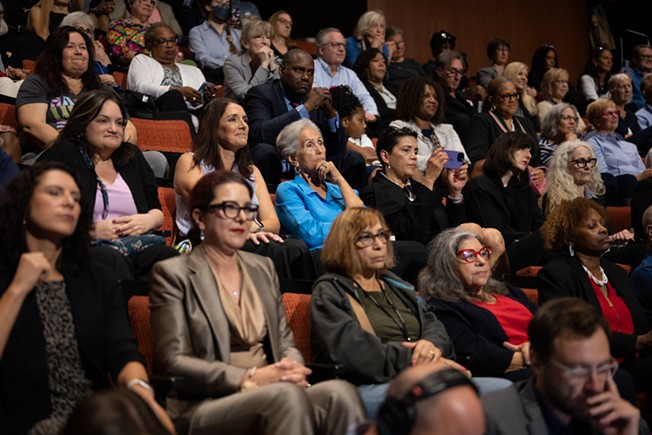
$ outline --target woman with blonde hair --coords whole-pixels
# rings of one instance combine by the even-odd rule
[[[273,30],[273,34],[271,42],[271,47],[274,53],[275,61],[279,66],[282,62],[283,57],[287,52],[287,51],[296,45],[290,40],[290,35],[292,30],[293,24],[292,18],[289,13],[284,10],[279,10],[272,14],[269,19],[269,22],[272,26]]]
[[[352,68],[361,52],[371,48],[378,48],[388,60],[392,58],[393,44],[386,43],[385,37],[386,25],[385,16],[381,10],[368,11],[361,15],[351,37],[346,38],[346,56],[343,64],[348,68]]]
[[[510,62],[505,68],[502,75],[513,82],[520,97],[518,108],[516,114],[518,116],[524,117],[531,121],[538,130],[539,125],[537,117],[537,104],[535,98],[537,90],[528,86],[528,80],[529,70],[527,65],[521,62]]]

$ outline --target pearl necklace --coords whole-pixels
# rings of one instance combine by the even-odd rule
[[[598,280],[586,266],[582,265],[583,268],[587,273],[594,283],[601,287],[602,286],[606,285],[608,282],[608,278],[604,271],[602,267],[600,265],[600,272],[602,275],[602,279]]]

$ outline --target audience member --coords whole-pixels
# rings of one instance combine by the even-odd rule
[[[167,24],[173,31],[175,33],[180,35],[183,32],[175,16],[171,5],[167,2],[161,1],[162,2],[155,1],[152,3],[153,11],[147,20],[149,24],[162,23],[160,22]],[[131,0],[112,0],[113,6],[113,10],[108,16],[113,20],[119,18],[127,18],[134,13],[133,10],[133,2],[129,3]],[[131,9],[128,8],[129,5]]]
[[[619,363],[611,356],[609,338],[611,334],[609,326],[595,308],[575,298],[563,298],[547,304],[537,311],[527,331],[531,341],[530,356],[532,370],[534,377],[503,390],[488,394],[482,400],[487,415],[488,435],[565,433],[582,434],[594,433],[607,434],[643,434],[650,431],[637,408],[621,397],[613,377]]]
[[[644,355],[652,346],[652,336],[642,307],[634,292],[631,281],[624,270],[601,256],[612,246],[612,240],[608,235],[606,226],[607,216],[606,209],[594,201],[580,197],[564,203],[557,207],[548,217],[541,230],[546,250],[563,255],[549,261],[538,274],[537,278],[540,304],[552,299],[570,296],[582,299],[601,311],[612,332],[610,339],[612,355],[622,360],[620,366],[631,374],[638,391],[650,392],[650,379],[648,375],[652,361],[652,357]]]
[[[30,8],[27,23],[27,28],[36,34],[44,40],[47,40],[48,36],[58,28],[63,18],[72,11],[72,0],[41,0]]]
[[[533,54],[530,73],[528,79],[529,86],[541,92],[541,84],[544,75],[550,68],[559,68],[556,48],[552,45],[547,44],[537,48]]]
[[[353,68],[356,73],[373,99],[378,109],[380,117],[380,121],[372,124],[374,128],[371,132],[372,136],[377,137],[380,135],[382,129],[386,128],[396,117],[396,109],[397,99],[394,93],[385,86],[387,66],[387,60],[381,52],[375,48],[371,48],[360,53]]]
[[[370,48],[375,48],[381,51],[388,61],[393,57],[393,53],[396,48],[396,44],[391,42],[386,42],[386,22],[384,14],[379,10],[371,10],[362,14],[359,19],[353,32],[353,36],[346,38],[345,43],[345,57],[342,63],[345,67],[352,68],[356,61],[360,53]]]
[[[113,19],[110,23],[106,38],[107,44],[114,59],[121,68],[125,69],[136,55],[143,53],[145,49],[144,35],[151,23],[150,19],[156,7],[157,0],[127,0],[130,15],[124,18],[122,17]]]
[[[407,128],[417,133],[417,142],[418,146],[417,165],[419,172],[415,173],[415,178],[418,182],[423,179],[422,175],[429,166],[433,165],[437,167],[440,174],[448,155],[443,150],[455,151],[464,153],[464,161],[471,162],[456,132],[450,124],[443,123],[444,113],[445,97],[441,86],[426,77],[412,77],[404,84],[397,102],[397,120],[393,121],[390,125],[397,128]],[[425,180],[427,185],[433,186],[434,180]],[[430,174],[439,176],[434,171]]]
[[[306,380],[311,371],[304,366],[285,317],[278,280],[271,260],[239,250],[247,240],[251,223],[257,216],[258,208],[251,203],[252,188],[245,178],[231,171],[217,170],[203,177],[192,190],[189,208],[193,219],[192,239],[196,243],[200,241],[199,232],[203,232],[203,242],[190,253],[155,265],[150,278],[151,317],[156,363],[163,374],[183,378],[183,383],[168,398],[168,409],[180,434],[201,433],[319,434],[343,434],[348,426],[365,418],[364,410],[354,387],[341,380],[326,381],[311,387]],[[208,310],[196,309],[207,304]]]
[[[615,131],[627,140],[632,141],[630,137],[641,131],[635,113],[636,109],[631,107],[632,97],[632,81],[629,75],[622,73],[612,75],[608,82],[608,89],[610,98],[614,103],[618,112],[618,126]]]
[[[652,237],[652,205],[645,210],[642,219],[642,227],[645,241],[647,248],[647,252],[640,265],[633,270],[631,277],[632,284],[636,295],[641,302],[642,307],[649,325],[652,324]]]
[[[381,407],[375,427],[370,434],[387,435],[397,434],[418,435],[443,435],[453,433],[457,435],[479,435],[484,433],[486,422],[476,387],[463,374],[449,368],[445,364],[435,363],[406,368],[392,382],[388,390],[387,399]]]
[[[438,82],[443,89],[445,94],[446,102],[444,110],[445,121],[453,126],[459,137],[464,139],[467,133],[470,121],[476,110],[472,101],[466,98],[462,93],[460,87],[462,79],[464,75],[465,67],[462,55],[456,51],[449,50],[439,54],[437,58],[435,71],[438,78]]]
[[[535,128],[527,119],[517,116],[519,95],[514,84],[506,78],[501,76],[491,81],[487,87],[487,95],[484,106],[487,111],[471,118],[464,144],[469,159],[475,165],[480,162],[484,161],[485,157],[497,138],[507,133],[516,131],[526,134],[536,141],[538,140]],[[536,167],[541,166],[540,155],[536,142],[532,150],[532,166]],[[543,172],[538,170],[539,174],[530,174],[539,177],[543,177]],[[474,172],[481,173],[481,163]]]
[[[279,10],[270,16],[269,21],[273,29],[273,34],[270,46],[273,51],[276,64],[281,65],[283,58],[289,49],[294,48],[294,44],[290,40],[293,23],[292,18],[289,13],[284,10]]]
[[[22,0],[18,0],[6,1],[0,3],[0,9],[3,13],[0,16],[0,71],[4,72],[6,76],[16,79],[21,79],[22,74],[30,71],[22,71],[22,62],[27,59],[31,60],[36,59],[43,50],[44,46],[44,40],[39,36],[31,32],[25,32],[23,29],[25,22],[20,22],[12,21],[12,10],[18,13],[28,13],[31,5],[27,6],[23,11]]]
[[[165,238],[151,233],[163,224],[163,215],[158,197],[156,180],[152,171],[141,151],[134,145],[124,141],[127,113],[118,96],[112,90],[102,90],[88,93],[79,99],[68,121],[54,145],[41,156],[41,160],[66,162],[78,172],[80,188],[87,193],[82,199],[83,206],[91,209],[94,223],[91,235],[94,245],[91,252],[97,260],[111,267],[117,279],[145,278],[156,261],[178,254],[174,249],[165,245]]]
[[[580,78],[578,86],[580,94],[590,103],[600,98],[610,98],[609,92],[607,88],[607,84],[612,73],[613,63],[613,56],[609,47],[599,46],[593,50],[591,58],[587,63]]]
[[[528,119],[535,127],[539,131],[541,125],[537,116],[537,103],[535,99],[537,93],[536,89],[532,88],[528,86],[528,75],[529,70],[526,64],[519,62],[511,62],[504,68],[503,75],[515,85],[516,89],[519,94],[518,107],[516,115]]]
[[[228,56],[237,54],[241,49],[241,30],[233,28],[228,22],[231,11],[230,0],[202,0],[200,3],[207,16],[204,22],[192,28],[189,33],[189,47],[206,78],[213,83],[221,85],[224,81],[223,65]]]
[[[619,113],[613,101],[599,98],[587,107],[587,117],[596,129],[584,139],[592,146],[597,159],[597,163],[606,187],[606,199],[608,205],[629,205],[637,182],[652,175],[652,169],[647,169],[639,155],[637,147],[632,143],[625,140],[615,132],[618,125]]]
[[[241,22],[244,19],[257,19],[261,20],[262,18],[257,6],[253,2],[238,0],[233,0],[232,3],[234,14],[238,16]]]
[[[632,51],[631,56],[630,67],[628,72],[631,78],[633,91],[632,101],[638,109],[645,105],[645,100],[640,87],[643,76],[648,73],[652,72],[652,46],[644,44],[642,45],[637,45]]]
[[[64,164],[50,162],[37,164],[22,171],[8,187],[0,206],[0,226],[6,248],[0,252],[2,295],[0,302],[3,322],[0,328],[0,352],[3,361],[0,366],[1,396],[0,419],[4,433],[59,433],[67,417],[78,403],[93,392],[107,387],[112,383],[126,386],[143,398],[171,432],[172,424],[164,411],[156,403],[152,389],[147,382],[148,376],[127,321],[124,303],[115,278],[104,265],[89,260],[88,235],[91,229],[91,209],[85,206],[82,192],[73,172]]]
[[[102,391],[87,398],[79,403],[67,419],[65,426],[62,430],[61,435],[95,434],[100,435],[118,434],[125,435],[171,435],[175,433],[170,427],[165,427],[157,417],[148,404],[137,394],[124,387],[117,387]]]
[[[342,175],[333,162],[326,160],[326,148],[319,128],[309,119],[301,119],[285,126],[280,132],[276,142],[281,154],[292,166],[296,174],[294,180],[281,183],[276,190],[276,208],[283,232],[305,241],[311,251],[321,248],[334,220],[344,209],[363,206],[363,204],[356,192]]]
[[[544,120],[547,114],[554,106],[563,102],[569,90],[569,76],[568,71],[562,68],[550,68],[544,75],[541,84],[541,95],[543,99],[537,103],[537,113],[539,125],[543,125]],[[580,120],[577,127],[579,133],[583,133],[585,126]]]
[[[318,279],[313,288],[311,303],[311,332],[318,362],[341,364],[346,367],[345,379],[357,386],[367,409],[370,419],[374,419],[385,396],[390,381],[403,369],[412,365],[428,364],[440,360],[457,368],[462,368],[448,358],[453,358],[454,350],[444,327],[427,308],[422,299],[416,297],[413,286],[388,270],[394,265],[393,247],[389,240],[391,233],[380,212],[370,208],[355,207],[346,209],[332,223],[332,228],[324,244],[322,259],[327,273]]]
[[[580,118],[576,108],[572,105],[567,103],[560,103],[554,105],[546,114],[541,125],[541,138],[539,142],[539,147],[542,163],[547,166],[550,166],[550,161],[557,147],[563,142],[576,140],[578,132],[578,125]]]
[[[271,24],[265,21],[255,20],[246,22],[243,27],[241,38],[242,49],[240,54],[229,56],[224,63],[224,96],[242,102],[248,90],[254,86],[263,84],[279,78],[277,66],[274,59],[274,53],[270,47],[270,43],[273,30]]]
[[[316,39],[318,57],[315,61],[315,67],[313,87],[321,87],[328,88],[339,85],[346,85],[350,87],[355,95],[359,98],[365,108],[367,122],[372,122],[376,121],[379,114],[375,102],[360,80],[353,71],[342,65],[346,54],[345,43],[344,37],[338,29],[334,28],[321,29],[317,34]]]
[[[641,87],[641,91],[645,100],[645,104],[637,111],[635,113],[640,129],[645,129],[652,126],[652,74],[648,73],[642,78],[640,86]]]
[[[434,32],[430,40],[431,51],[433,59],[427,61],[423,66],[424,71],[431,79],[436,80],[440,75],[436,72],[437,60],[440,54],[445,52],[454,50],[456,43],[456,37],[448,32],[441,30],[443,31]]]
[[[454,346],[458,361],[477,376],[496,376],[518,381],[530,376],[529,344],[527,327],[537,306],[530,301],[522,290],[492,279],[490,261],[493,254],[491,248],[485,245],[482,237],[472,232],[450,229],[439,234],[429,246],[428,265],[420,272],[418,289],[428,300],[430,311],[435,312],[448,331]]]
[[[508,63],[510,48],[510,43],[505,39],[498,37],[496,37],[487,44],[486,53],[491,65],[487,67],[481,68],[477,73],[477,80],[480,85],[486,88],[489,84],[490,81],[502,75],[504,68]]]
[[[158,111],[195,111],[212,98],[214,91],[213,86],[206,84],[205,78],[200,69],[194,66],[176,62],[176,57],[178,37],[166,23],[157,23],[150,26],[145,33],[144,38],[145,46],[150,54],[137,54],[130,63],[127,80],[127,89],[150,96]]]
[[[183,154],[178,160],[175,168],[174,185],[176,192],[176,213],[175,224],[179,231],[178,239],[186,238],[192,227],[192,217],[189,209],[191,192],[201,177],[211,172],[222,169],[240,173],[252,187],[253,193],[251,201],[258,209],[258,217],[252,221],[248,239],[241,249],[269,257],[273,260],[278,276],[283,279],[290,278],[310,280],[315,278],[314,266],[310,262],[307,247],[302,241],[294,239],[283,240],[278,234],[280,230],[280,223],[263,177],[258,169],[252,162],[246,145],[248,133],[247,117],[242,107],[233,100],[219,99],[208,104],[202,116],[202,122],[193,142],[193,152]]]
[[[427,76],[423,70],[421,64],[414,59],[405,57],[405,43],[403,39],[403,32],[400,28],[388,27],[386,33],[386,38],[389,43],[394,43],[393,47],[392,56],[389,60],[388,79],[388,85],[394,93],[398,94],[404,82],[408,79],[415,76]]]
[[[487,153],[482,175],[472,178],[463,192],[468,220],[486,228],[495,228],[501,232],[506,246],[511,268],[516,271],[528,266],[538,264],[543,256],[543,247],[537,230],[543,222],[543,216],[537,202],[536,195],[529,183],[528,168],[536,142],[527,134],[520,132],[510,132],[498,137]]]
[[[355,187],[363,187],[366,183],[363,158],[355,153],[345,153],[346,139],[343,131],[338,125],[338,116],[332,105],[332,99],[327,88],[313,88],[314,63],[312,58],[305,50],[293,49],[288,51],[280,68],[280,80],[254,87],[247,94],[245,100],[245,110],[248,116],[251,130],[249,145],[254,161],[267,183],[275,186],[280,182],[282,171],[282,157],[276,145],[276,138],[283,127],[300,119],[310,119],[320,127],[328,159],[333,160],[346,179]]]

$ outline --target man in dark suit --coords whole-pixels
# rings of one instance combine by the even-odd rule
[[[650,431],[637,408],[621,397],[613,377],[619,363],[611,356],[608,337],[610,333],[608,323],[601,313],[582,299],[569,297],[556,299],[543,305],[534,316],[528,328],[530,343],[529,355],[534,379],[513,385],[509,388],[489,393],[482,397],[488,420],[488,434],[509,434],[546,435],[551,433],[564,434],[642,434]]]
[[[249,145],[254,161],[268,184],[275,185],[279,183],[283,172],[281,156],[276,146],[276,136],[286,125],[303,118],[309,118],[320,127],[326,146],[327,159],[333,161],[352,187],[359,189],[364,186],[366,180],[365,163],[363,157],[359,154],[346,151],[347,138],[340,126],[339,116],[333,107],[330,92],[325,88],[312,88],[314,73],[314,62],[309,53],[300,49],[291,49],[285,56],[279,70],[280,79],[270,83],[252,87],[245,96],[245,110],[248,116],[250,129]]]

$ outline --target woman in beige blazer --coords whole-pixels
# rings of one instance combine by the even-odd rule
[[[160,263],[152,270],[150,295],[156,366],[163,374],[182,378],[180,384],[168,398],[168,410],[175,421],[179,434],[222,433],[309,434],[343,434],[349,425],[365,418],[364,411],[355,387],[343,381],[328,381],[311,387],[304,378],[311,372],[304,365],[286,321],[277,278],[271,259],[238,251],[247,239],[251,221],[257,216],[257,206],[251,204],[251,187],[241,175],[220,169],[203,177],[192,190],[189,208],[195,225],[189,236],[197,242],[201,231],[204,241],[189,254]]]

